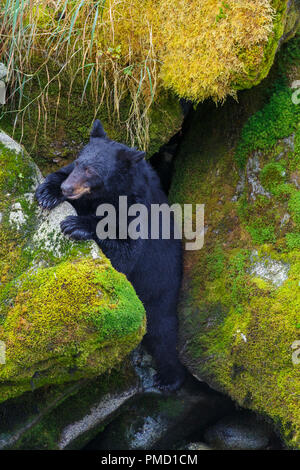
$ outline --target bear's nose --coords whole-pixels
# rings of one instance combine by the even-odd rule
[[[73,193],[73,187],[71,185],[63,183],[61,186],[61,188],[62,192],[65,197],[71,196]]]

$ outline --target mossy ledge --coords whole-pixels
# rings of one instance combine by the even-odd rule
[[[109,370],[125,358],[133,348],[139,344],[145,332],[145,314],[144,309],[133,288],[124,275],[115,271],[94,242],[84,243],[73,243],[61,235],[58,222],[73,210],[67,203],[47,214],[42,214],[33,199],[33,192],[41,176],[29,156],[4,133],[0,133],[2,144],[0,148],[0,211],[1,215],[0,230],[0,340],[6,344],[5,364],[0,364],[0,402],[45,385],[58,384],[96,376]]]

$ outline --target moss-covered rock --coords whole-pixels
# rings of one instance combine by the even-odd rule
[[[0,241],[0,339],[6,346],[5,364],[0,364],[0,402],[43,385],[60,384],[101,374],[118,363],[139,343],[145,331],[145,320],[144,309],[133,288],[124,275],[116,272],[94,242],[84,243],[73,243],[63,236],[60,230],[59,222],[69,215],[75,211],[67,202],[47,214],[42,214],[34,201],[34,190],[41,177],[40,172],[27,154],[5,134],[1,132],[0,161]]]
[[[47,107],[47,123],[40,115],[38,106],[33,106],[29,113],[22,119],[17,120],[16,127],[13,126],[15,114],[4,115],[0,121],[2,127],[7,133],[12,134],[17,141],[21,141],[39,167],[45,175],[56,170],[74,160],[83,146],[87,143],[95,116],[94,109],[95,105],[88,96],[81,104],[82,84],[78,83],[73,85],[71,96],[68,96],[69,78],[65,75],[62,83],[63,91],[57,108],[58,85],[55,81],[49,88]],[[182,110],[178,99],[170,92],[165,91],[160,94],[149,112],[149,144],[146,148],[148,158],[155,154],[164,143],[168,142],[173,135],[180,130],[183,118]],[[110,138],[129,145],[133,144],[127,128],[126,123],[120,122],[104,104],[99,110],[96,116],[102,123],[105,130]],[[38,83],[33,83],[31,88],[28,92],[31,101],[40,93]],[[121,114],[125,117],[131,105],[127,98],[121,105]],[[140,147],[139,142],[134,143]]]
[[[228,393],[241,405],[259,412],[274,420],[288,446],[300,448],[300,420],[299,407],[300,385],[300,369],[293,359],[293,346],[300,337],[300,266],[299,169],[300,106],[293,103],[290,83],[299,77],[299,37],[284,50],[276,71],[288,70],[273,83],[240,95],[238,103],[228,102],[219,110],[208,104],[195,113],[177,159],[171,198],[172,202],[205,204],[205,242],[203,250],[185,253],[185,272],[180,310],[181,356],[194,375],[207,381],[216,388]]]
[[[181,1],[175,14],[174,2],[167,0],[162,0],[160,12],[163,18],[160,33],[166,46],[161,52],[162,62],[161,73],[165,86],[172,88],[178,94],[197,102],[209,97],[218,101],[225,99],[228,94],[235,94],[236,90],[250,88],[259,83],[266,77],[273,63],[278,46],[287,30],[292,34],[299,18],[300,12],[295,2],[289,2],[285,0],[271,0],[263,1],[249,0],[240,2],[207,0],[201,2],[201,9],[197,1],[187,2]],[[293,5],[293,14],[290,13]]]
[[[217,101],[223,101],[229,95],[235,96],[238,90],[253,87],[268,75],[279,46],[294,35],[299,26],[300,12],[299,2],[295,0],[250,0],[232,1],[202,0],[200,7],[198,0],[148,0],[144,3],[137,0],[97,3],[76,1],[61,5],[42,0],[34,9],[26,2],[17,10],[9,9],[6,16],[2,13],[5,25],[3,46],[0,50],[0,61],[10,64],[8,79],[11,91],[1,124],[10,133],[14,125],[16,139],[22,138],[28,151],[33,145],[32,154],[42,169],[48,171],[57,165],[61,166],[73,158],[88,136],[89,129],[95,117],[101,118],[110,138],[147,150],[150,157],[179,130],[182,122],[182,114],[178,97],[198,102],[210,97]],[[32,46],[28,49],[27,30],[32,31]],[[19,60],[25,55],[26,61]]]

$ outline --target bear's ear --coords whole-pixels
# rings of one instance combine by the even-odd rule
[[[133,163],[137,163],[143,159],[145,158],[145,152],[137,150],[138,149],[132,148],[127,148],[120,150],[118,154],[118,158],[123,161],[126,160]]]
[[[106,137],[106,134],[100,121],[101,120],[96,119],[94,122],[92,130],[90,136],[92,138],[102,138]]]

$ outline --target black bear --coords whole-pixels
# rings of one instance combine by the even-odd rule
[[[97,235],[97,225],[101,218],[95,214],[100,204],[112,204],[118,213],[119,196],[127,196],[128,206],[135,204],[143,204],[150,210],[151,204],[168,204],[167,197],[161,189],[159,178],[144,158],[144,153],[108,138],[99,120],[95,120],[90,137],[90,140],[73,163],[46,177],[45,181],[37,188],[36,197],[41,207],[49,210],[66,200],[72,204],[78,215],[68,217],[60,224],[64,234],[76,240],[94,239],[110,260],[115,269],[125,274],[134,287],[137,294],[145,306],[147,321],[147,332],[143,341],[146,347],[154,357],[158,368],[156,379],[157,386],[163,390],[175,390],[183,383],[185,374],[184,369],[179,360],[176,347],[177,339],[177,316],[176,309],[182,274],[182,254],[181,241],[174,237],[174,217],[171,217],[171,239],[163,239],[160,230],[158,239],[133,238],[99,239]],[[149,216],[147,231],[151,235],[151,220]]]

